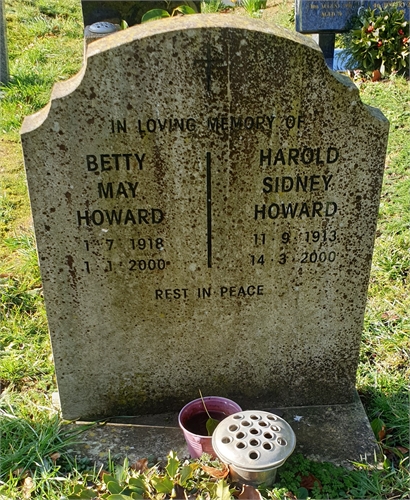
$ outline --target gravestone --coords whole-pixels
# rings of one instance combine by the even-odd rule
[[[4,5],[2,0],[0,0],[0,84],[6,85],[9,80],[9,68],[8,57],[7,40],[6,21],[4,9]]]
[[[303,33],[338,33],[348,31],[353,17],[357,16],[360,8],[369,8],[383,10],[393,6],[405,12],[405,19],[410,19],[410,0],[338,0],[334,1],[330,0],[296,0],[295,11],[295,22],[297,31]]]
[[[330,0],[296,0],[295,5],[295,27],[298,32],[307,34],[311,33],[323,52],[327,63],[330,68],[337,69],[333,66],[335,42],[335,34],[349,31],[353,18],[358,15],[359,11],[364,8],[380,9],[385,9],[393,6],[404,11],[405,19],[410,20],[410,0],[338,0],[334,1]]]
[[[354,404],[355,382],[389,125],[379,110],[364,105],[350,79],[329,71],[316,44],[308,38],[252,19],[214,15],[194,15],[136,26],[90,44],[83,70],[69,81],[56,84],[48,107],[24,120],[22,139],[49,325],[63,416],[70,419],[176,411],[201,392],[231,397],[244,407]]]

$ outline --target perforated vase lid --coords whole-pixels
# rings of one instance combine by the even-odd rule
[[[109,22],[103,21],[101,22],[96,22],[89,26],[89,31],[96,34],[108,34],[113,33],[117,31],[117,28],[115,24]]]
[[[280,467],[295,449],[296,439],[294,432],[288,423],[277,415],[263,411],[242,411],[229,416],[220,422],[214,432],[212,438],[213,449],[222,462],[244,469],[256,471]]]

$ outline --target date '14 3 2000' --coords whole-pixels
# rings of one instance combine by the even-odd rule
[[[336,256],[337,256],[335,251],[324,251],[318,252],[314,250],[310,252],[303,252],[301,256],[297,261],[304,264],[311,263],[311,264],[318,263],[323,263],[328,262],[332,263],[336,260]],[[289,259],[289,255],[285,253],[281,253],[277,259],[269,258],[264,254],[260,255],[250,255],[251,261],[251,266],[259,265],[263,265],[267,262],[276,262],[283,265],[287,263]]]

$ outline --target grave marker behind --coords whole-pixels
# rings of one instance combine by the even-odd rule
[[[0,0],[0,84],[6,85],[9,80],[9,64],[8,59],[7,38],[6,21],[3,1]]]
[[[276,406],[341,404],[354,402],[356,371],[386,149],[388,122],[379,111],[361,104],[358,90],[348,79],[328,71],[319,48],[310,39],[254,20],[213,15],[200,15],[149,23],[126,30],[90,44],[86,64],[76,77],[55,87],[49,107],[25,120],[21,133],[63,417],[71,419],[177,410],[201,392],[229,396],[248,408],[264,401]]]
[[[336,33],[348,31],[352,17],[357,16],[360,8],[385,9],[392,6],[399,8],[405,12],[405,18],[410,20],[410,0],[338,0],[334,1],[324,0],[296,0],[295,11],[295,22],[297,31],[303,33]]]
[[[369,7],[373,9],[385,9],[392,6],[396,7],[404,11],[406,19],[410,20],[410,0],[402,0],[398,1],[394,0],[340,0],[336,1],[320,0],[296,0],[295,7],[295,27],[297,32],[304,33],[311,33],[323,52],[327,65],[332,69],[336,69],[334,65],[335,34],[348,31],[351,27],[352,19],[357,16],[360,10]]]

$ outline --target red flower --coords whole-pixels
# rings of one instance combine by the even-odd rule
[[[377,47],[381,47],[383,44],[383,43],[380,39],[377,43]]]
[[[399,29],[398,32],[399,35],[404,35],[404,31],[401,29]]]
[[[402,42],[404,45],[408,43],[410,39],[408,38],[404,38],[403,37]]]
[[[366,30],[367,33],[370,33],[374,31],[374,27],[371,25],[370,24]]]

